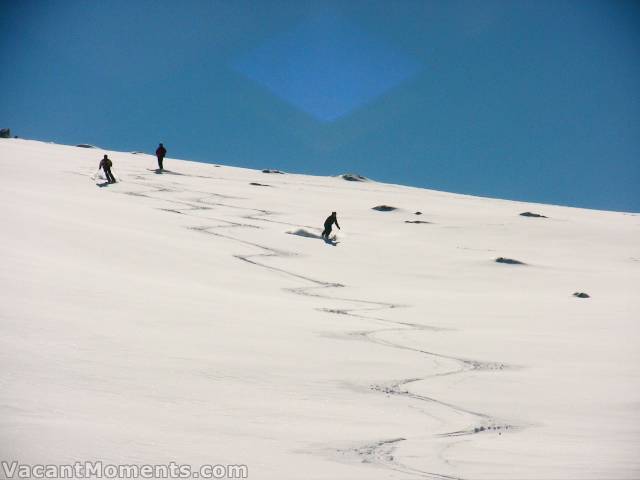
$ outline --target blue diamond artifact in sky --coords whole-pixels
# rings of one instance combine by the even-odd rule
[[[232,64],[233,69],[269,90],[272,94],[324,122],[332,122],[366,104],[415,75],[423,69],[421,63],[409,55],[392,47],[387,43],[364,31],[340,15],[330,14],[321,14],[304,21],[290,31],[277,35],[252,51],[235,60]]]

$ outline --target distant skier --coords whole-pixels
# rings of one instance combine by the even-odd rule
[[[327,218],[324,223],[324,230],[322,233],[322,238],[327,239],[328,239],[330,234],[332,230],[332,226],[335,222],[336,227],[340,230],[340,227],[337,220],[337,216],[336,212],[332,212],[332,214],[328,217]]]
[[[111,171],[112,163],[112,161],[108,158],[109,157],[105,154],[103,158],[100,162],[98,170],[102,169],[104,172],[106,176],[107,180],[109,184],[116,183],[116,180]]]
[[[161,142],[156,150],[156,154],[158,162],[158,166],[160,170],[163,170],[163,160],[167,152],[167,151]]]

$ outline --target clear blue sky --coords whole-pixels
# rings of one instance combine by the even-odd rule
[[[10,127],[17,136],[69,144],[90,143],[114,150],[153,150],[162,140],[173,157],[257,168],[277,168],[296,172],[331,175],[353,171],[378,180],[472,194],[622,211],[640,211],[640,2],[610,1],[335,1],[148,1],[0,0],[0,127]]]

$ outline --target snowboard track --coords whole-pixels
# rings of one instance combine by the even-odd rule
[[[185,226],[187,229],[258,249],[260,253],[232,255],[238,260],[312,285],[283,289],[289,293],[331,301],[337,301],[357,305],[351,308],[316,308],[315,310],[330,314],[350,316],[359,319],[393,325],[389,328],[379,328],[349,333],[372,343],[385,347],[410,351],[454,364],[454,368],[441,372],[422,377],[412,377],[368,386],[372,391],[440,406],[467,417],[464,428],[434,435],[434,437],[454,437],[474,435],[484,432],[499,432],[520,429],[524,427],[500,421],[495,417],[431,397],[414,393],[408,389],[413,384],[436,377],[448,376],[477,371],[497,371],[519,368],[499,362],[486,362],[432,352],[384,339],[380,336],[388,332],[434,331],[444,331],[452,329],[386,319],[367,314],[369,312],[407,308],[407,305],[340,296],[322,293],[329,289],[346,288],[343,284],[318,279],[259,261],[274,258],[294,257],[296,253],[275,248],[222,233],[219,230],[238,228],[264,228],[249,222],[265,222],[319,230],[315,227],[279,221],[267,218],[279,214],[274,211],[225,203],[218,201],[231,199],[246,200],[241,197],[233,197],[210,192],[171,188],[142,181],[134,183],[153,189],[143,192],[127,191],[118,193],[169,203],[172,207],[156,208],[161,211],[188,216],[207,222],[213,221],[218,223]],[[357,447],[333,449],[334,453],[341,455],[355,455],[363,463],[373,464],[406,474],[432,480],[463,480],[459,477],[416,469],[402,463],[394,454],[399,445],[411,439],[399,437],[380,440]],[[238,216],[242,221],[233,221],[215,217],[196,215],[195,212],[211,210],[217,207],[235,209],[245,213]],[[196,194],[200,196],[187,200],[168,199],[153,195],[166,192]]]

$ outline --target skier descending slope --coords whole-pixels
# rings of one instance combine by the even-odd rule
[[[108,158],[109,157],[105,154],[103,158],[100,162],[98,170],[103,169],[109,184],[116,183],[115,177],[113,175],[111,171],[112,163],[112,161]]]
[[[324,230],[322,233],[322,237],[326,240],[328,240],[332,230],[332,226],[335,222],[336,227],[340,230],[340,227],[337,220],[337,216],[336,212],[332,212],[332,214],[328,217],[327,218],[324,223]]]
[[[167,152],[167,151],[161,142],[155,152],[157,157],[159,170],[163,170],[163,160]]]

